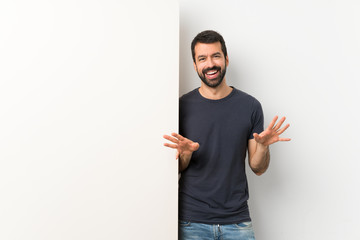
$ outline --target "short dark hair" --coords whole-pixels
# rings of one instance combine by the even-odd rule
[[[197,35],[193,40],[191,44],[191,48],[193,60],[195,63],[195,45],[198,43],[211,43],[220,42],[221,44],[221,48],[225,58],[227,57],[227,51],[224,39],[223,38],[218,32],[211,30],[207,30],[197,34]]]

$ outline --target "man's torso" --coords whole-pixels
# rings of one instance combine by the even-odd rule
[[[180,134],[187,138],[200,144],[200,148],[194,153],[187,169],[183,172],[180,180],[179,199],[179,219],[197,222],[215,224],[226,224],[246,221],[250,220],[247,203],[248,197],[248,187],[245,172],[245,160],[248,141],[254,132],[260,133],[263,129],[263,117],[260,103],[254,98],[247,94],[234,88],[228,96],[219,100],[211,100],[202,97],[197,88],[180,98]]]

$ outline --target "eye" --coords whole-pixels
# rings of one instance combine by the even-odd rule
[[[205,60],[205,58],[199,58],[198,61],[200,61],[200,62]]]

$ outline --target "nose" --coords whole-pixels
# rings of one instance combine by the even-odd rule
[[[215,66],[215,64],[212,58],[208,58],[210,59],[207,61],[207,68],[211,68]]]

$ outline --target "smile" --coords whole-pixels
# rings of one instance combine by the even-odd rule
[[[210,71],[205,74],[209,75],[213,75],[217,73],[219,71],[215,70],[217,71]]]
[[[207,79],[212,80],[213,80],[217,79],[220,73],[220,71],[218,70],[211,70],[209,71],[205,74],[207,78]]]

